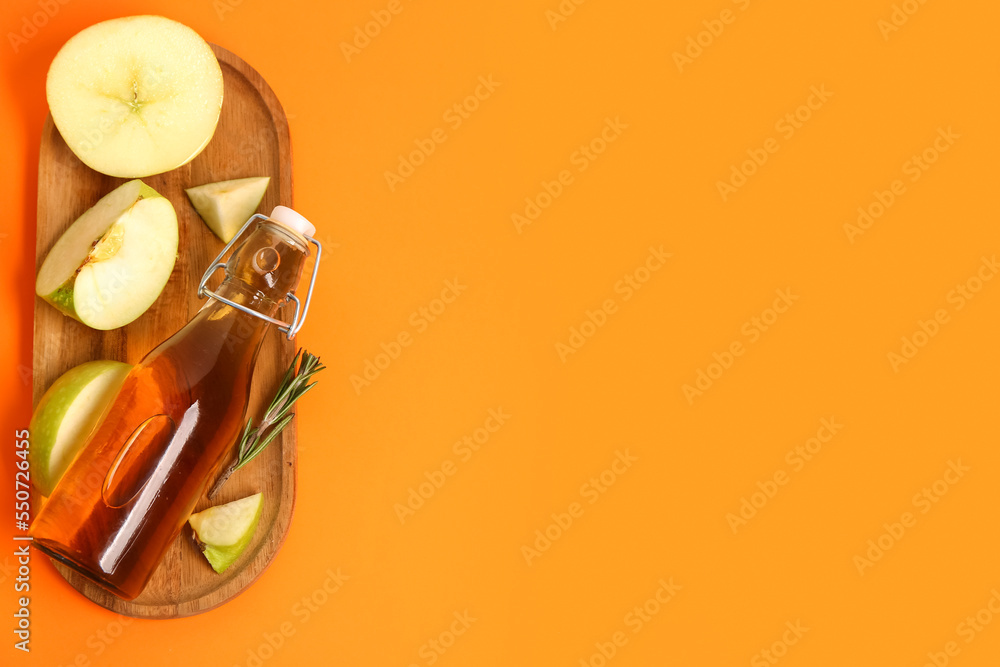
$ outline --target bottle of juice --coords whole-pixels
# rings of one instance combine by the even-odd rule
[[[139,595],[242,432],[256,358],[269,324],[285,325],[275,317],[280,306],[289,299],[295,302],[295,318],[284,330],[292,338],[307,312],[292,293],[298,285],[311,242],[317,246],[317,266],[321,247],[312,237],[316,230],[304,217],[281,205],[268,216],[254,216],[222,252],[202,280],[199,294],[212,296],[189,323],[146,355],[130,372],[102,420],[41,509],[30,530],[35,546],[126,601]],[[225,267],[225,278],[214,293],[204,287],[213,270]],[[224,265],[219,260],[250,226],[254,227]]]

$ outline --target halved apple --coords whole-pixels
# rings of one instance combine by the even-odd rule
[[[105,410],[116,395],[132,366],[121,362],[100,360],[83,363],[69,370],[58,378],[48,389],[39,402],[30,420],[31,446],[28,455],[32,480],[36,488],[45,496],[51,495],[53,489],[99,422]]]
[[[189,521],[200,547],[216,573],[222,573],[239,557],[249,544],[257,527],[262,512],[263,500],[262,492],[251,496],[225,504],[212,507],[190,516]]]
[[[36,280],[36,293],[64,313],[95,329],[104,330],[117,328],[134,320],[149,308],[162,291],[173,269],[178,247],[178,228],[176,215],[169,201],[138,179],[125,183],[105,196],[78,218],[55,243],[42,264]]]
[[[190,188],[185,190],[193,206],[208,226],[222,241],[227,243],[232,239],[247,220],[256,212],[269,183],[270,177],[250,177],[207,184]]]
[[[88,166],[104,174],[126,178],[143,177],[167,171],[189,162],[203,150],[213,136],[220,114],[223,97],[223,73],[211,48],[197,33],[185,25],[160,16],[131,16],[97,23],[76,34],[58,52],[49,69],[46,87],[47,99],[55,125],[71,150]]]

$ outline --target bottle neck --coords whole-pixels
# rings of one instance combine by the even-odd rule
[[[258,350],[270,323],[263,319],[242,311],[218,299],[209,299],[188,327],[199,332],[200,345],[216,346],[220,354],[230,357],[234,363],[249,363],[252,368]],[[276,316],[278,307],[273,301],[240,281],[228,279],[215,291],[217,295],[258,313],[272,317]]]
[[[227,277],[214,292],[220,296],[256,312],[269,317],[275,318],[281,303],[275,301],[273,296],[235,277]],[[265,325],[266,321],[259,318],[252,318]],[[217,302],[220,306],[231,307],[221,302]],[[240,314],[252,317],[248,314],[240,312]]]
[[[287,300],[287,295],[297,287],[308,252],[308,248],[297,234],[282,225],[268,220],[261,223],[233,252],[226,265],[224,280],[215,291],[218,295],[265,317],[277,318],[280,308]],[[213,299],[220,306],[234,313],[237,320],[246,320],[240,327],[266,330],[267,320],[255,316]]]

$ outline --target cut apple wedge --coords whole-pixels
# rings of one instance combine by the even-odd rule
[[[270,177],[252,177],[207,184],[190,188],[185,190],[193,206],[210,229],[224,242],[228,243],[236,234],[243,225],[257,210],[269,183]]]
[[[200,547],[216,573],[223,573],[243,552],[249,544],[258,525],[262,511],[263,501],[262,492],[251,496],[225,504],[212,507],[190,516],[189,521]]]
[[[43,495],[48,496],[80,450],[119,390],[131,366],[120,361],[89,361],[71,369],[59,377],[48,389],[40,400],[30,421],[31,445],[28,455],[32,480],[35,486]]]
[[[193,29],[161,16],[131,16],[97,23],[76,34],[59,50],[48,71],[46,94],[53,121],[69,148],[88,166],[103,174],[126,178],[143,177],[167,171],[189,162],[204,149],[214,134],[223,101],[223,73],[211,48]]]
[[[64,313],[95,329],[106,330],[122,326],[136,319],[152,305],[167,283],[176,259],[178,243],[178,228],[176,215],[170,202],[140,180],[125,183],[105,196],[78,218],[55,243],[43,262],[36,279],[36,293]]]

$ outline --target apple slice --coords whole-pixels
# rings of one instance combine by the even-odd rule
[[[189,521],[201,549],[215,571],[221,574],[239,557],[249,544],[258,524],[262,512],[263,498],[262,492],[251,496],[225,504],[212,507],[190,516]]]
[[[270,177],[250,177],[196,186],[185,190],[195,209],[211,230],[224,242],[228,243],[252,215],[256,212],[269,183]]]
[[[55,243],[42,264],[36,280],[36,293],[64,313],[95,329],[106,330],[122,326],[136,319],[152,305],[167,283],[176,259],[178,243],[178,228],[176,215],[169,201],[138,179],[125,183],[106,195],[77,219]]]
[[[97,23],[76,34],[59,50],[48,71],[46,94],[53,121],[70,149],[88,166],[106,175],[127,178],[143,177],[171,170],[192,160],[203,150],[214,134],[223,101],[223,74],[212,49],[197,33],[183,24],[160,16],[131,16]]]
[[[71,369],[59,377],[46,391],[39,402],[30,421],[31,445],[28,456],[32,480],[36,488],[45,496],[51,495],[53,489],[102,417],[106,408],[115,397],[132,366],[118,361],[89,361]]]

